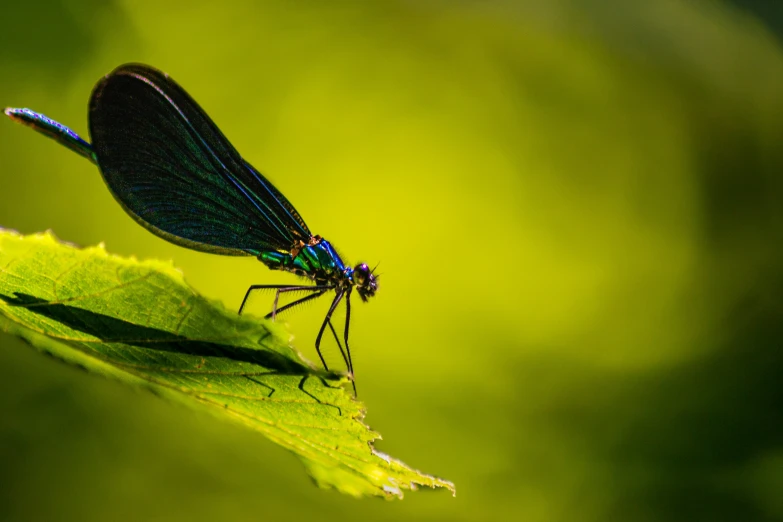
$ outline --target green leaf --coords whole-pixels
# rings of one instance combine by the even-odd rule
[[[0,228],[0,329],[25,339],[38,350],[85,369],[136,386],[144,387],[167,399],[211,412],[217,417],[245,425],[298,455],[317,484],[356,496],[402,497],[402,490],[425,486],[455,489],[452,483],[421,473],[373,449],[372,442],[380,436],[363,424],[364,407],[344,389],[345,377],[320,370],[289,345],[286,331],[275,323],[241,316],[197,294],[170,263],[122,258],[108,254],[102,246],[81,249],[58,241],[50,232],[26,237]]]

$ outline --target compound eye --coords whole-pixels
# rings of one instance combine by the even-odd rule
[[[369,277],[370,273],[369,267],[364,263],[363,263],[356,266],[353,273],[354,282],[360,286],[365,284]]]

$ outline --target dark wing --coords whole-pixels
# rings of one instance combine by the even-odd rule
[[[267,180],[243,159],[208,116],[182,88],[165,74],[146,65],[128,64],[117,68],[98,83],[92,93],[89,110],[89,124],[92,143],[100,170],[113,195],[136,221],[152,232],[173,243],[197,250],[230,255],[256,255],[267,250],[288,251],[297,240],[308,242],[312,235],[301,217],[288,200]]]

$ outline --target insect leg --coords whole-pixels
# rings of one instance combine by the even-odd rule
[[[271,312],[264,317],[267,318],[272,318],[274,319],[276,315],[293,307],[303,303],[307,301],[315,299],[321,296],[329,289],[331,289],[331,287],[320,289],[317,287],[305,287],[309,290],[316,293],[309,295],[287,304]]]
[[[337,306],[343,297],[345,290],[338,292],[332,303],[328,312],[320,328],[316,339],[315,346],[318,354],[325,368],[328,372],[328,367],[324,359],[320,349],[320,344],[322,336],[327,325],[330,321],[332,315]]]
[[[321,289],[325,288],[328,289],[333,287],[327,286],[302,286],[280,285],[251,285],[248,289],[244,297],[241,305],[237,314],[241,315],[244,308],[248,299],[250,294],[255,290],[270,289],[287,289],[292,288],[304,290],[313,289]]]
[[[278,312],[310,299],[317,297],[318,296],[310,296],[304,299],[300,299],[283,307],[279,311],[278,306],[279,297],[281,293],[297,291],[319,291],[320,287],[325,289],[320,292],[319,296],[323,294],[328,289],[333,287],[325,286],[313,286],[309,285],[307,286],[291,286],[278,289],[275,294],[275,298],[273,303],[272,312],[264,317],[275,319]]]
[[[349,330],[351,309],[350,298],[353,287],[348,287],[346,295],[346,312],[345,323],[344,338],[347,355],[346,363],[351,376],[355,398],[357,394],[351,355],[349,345]]]
[[[343,349],[342,345],[330,320],[328,323],[328,325],[339,348],[347,368],[350,370],[349,360],[347,359],[345,351]]]

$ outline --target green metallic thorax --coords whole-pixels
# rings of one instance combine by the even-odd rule
[[[351,283],[350,275],[352,271],[346,267],[336,252],[327,241],[321,240],[317,245],[303,247],[294,259],[289,252],[263,252],[257,258],[270,269],[287,271],[310,279],[319,284],[326,283],[335,283],[340,286]]]

